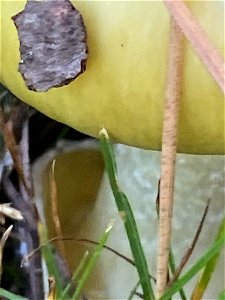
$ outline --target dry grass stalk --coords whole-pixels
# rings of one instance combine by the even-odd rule
[[[62,233],[60,220],[58,211],[57,196],[57,186],[55,178],[55,166],[56,160],[53,160],[50,171],[50,192],[51,206],[51,210],[54,227],[55,231],[57,236],[63,236]],[[65,249],[63,240],[58,240],[57,244],[62,256],[65,257]]]
[[[49,292],[47,300],[56,300],[56,292],[55,285],[55,281],[54,277],[49,277],[48,281],[49,285]]]
[[[17,220],[23,220],[23,217],[20,211],[12,207],[11,208],[11,203],[2,203],[4,204],[0,204],[0,222],[1,224],[5,224],[5,218],[6,216],[12,219]]]
[[[157,297],[160,297],[163,293],[166,287],[168,270],[168,261],[170,246],[172,216],[173,196],[175,169],[175,165],[177,141],[178,106],[181,91],[182,75],[182,44],[183,36],[179,28],[176,24],[174,20],[171,20],[171,28],[170,41],[169,58],[166,93],[163,130],[162,145],[161,170],[160,192],[159,211],[159,236],[157,262]]]
[[[0,281],[1,283],[2,269],[2,264],[3,250],[6,242],[12,230],[13,226],[12,224],[9,228],[8,226],[8,229],[4,232],[0,241]]]
[[[4,139],[6,146],[10,153],[13,160],[14,164],[19,176],[21,181],[26,188],[26,182],[25,177],[23,172],[23,168],[19,147],[16,142],[13,130],[13,123],[10,119],[9,121],[2,123],[1,121],[1,127],[4,138]]]
[[[178,25],[183,33],[192,45],[196,51],[200,58],[207,68],[209,72],[217,83],[223,92],[225,91],[224,78],[224,73],[225,67],[224,60],[222,56],[211,42],[208,37],[204,30],[201,28],[196,19],[187,8],[185,4],[184,4],[182,0],[163,0],[173,18],[175,19]]]
[[[30,160],[29,155],[29,129],[28,120],[27,120],[23,123],[21,139],[19,144],[20,154],[21,161],[23,169],[23,175],[25,183],[26,193],[32,198],[34,195],[33,187],[33,183],[31,179],[32,176],[31,175]]]
[[[195,234],[191,244],[182,258],[180,263],[172,279],[168,284],[167,287],[170,287],[176,281],[183,269],[187,263],[195,248],[196,244],[198,240],[204,224],[208,212],[210,201],[209,199],[204,210],[202,217]]]
[[[23,185],[25,188],[27,193],[32,196],[33,195],[30,180],[30,172],[28,172],[29,168],[30,168],[29,163],[29,159],[24,160],[24,157],[28,158],[29,152],[27,146],[26,148],[26,143],[28,143],[28,131],[25,137],[27,141],[23,141],[24,139],[24,134],[22,134],[22,142],[21,144],[17,144],[14,132],[14,123],[13,121],[9,119],[9,120],[5,122],[4,120],[2,111],[0,111],[0,128],[2,131],[4,139],[6,146],[9,151],[13,161],[20,180]],[[23,133],[26,133],[28,126],[26,121],[25,127],[24,125],[25,130],[23,130]]]

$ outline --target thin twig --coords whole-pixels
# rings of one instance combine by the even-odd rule
[[[65,241],[74,241],[88,243],[96,245],[99,243],[88,239],[78,239],[71,237],[64,237],[58,236],[48,240],[47,242],[41,245],[37,248],[24,257],[21,264],[23,264],[30,259],[30,257],[34,255],[35,253],[39,251],[44,247],[51,243],[62,240]],[[108,246],[104,245],[104,248],[112,252],[123,259],[130,264],[134,266],[135,266],[133,260],[127,257],[115,250]],[[152,280],[156,280],[155,278],[151,276]]]
[[[182,0],[163,0],[173,18],[175,19],[178,25],[183,33],[192,45],[195,50],[206,67],[223,92],[225,88],[224,81],[224,71],[225,67],[224,60],[222,56],[218,51],[216,47],[212,44],[204,30],[201,28],[196,19],[188,9]]]
[[[24,186],[27,191],[29,191],[29,185],[27,181],[26,182],[26,177],[24,173],[24,168],[22,158],[22,150],[17,143],[17,142],[14,129],[15,125],[19,124],[20,130],[18,131],[22,131],[22,123],[24,126],[24,122],[26,117],[26,111],[24,111],[24,107],[23,105],[21,110],[19,105],[19,107],[17,106],[12,109],[10,116],[6,121],[6,119],[4,115],[4,111],[0,108],[0,128],[3,134],[5,144],[9,151],[13,161],[18,174],[20,180]]]
[[[170,246],[173,199],[173,194],[175,170],[175,165],[177,141],[178,106],[181,91],[182,73],[182,56],[183,36],[178,27],[173,19],[171,19],[171,29],[170,40],[169,59],[167,81],[164,118],[162,141],[161,173],[160,192],[159,217],[159,236],[157,262],[157,297],[161,296],[166,286],[168,269],[168,261]]]
[[[71,237],[56,237],[49,239],[47,242],[42,244],[38,247],[33,250],[25,256],[23,258],[21,262],[21,266],[22,268],[24,264],[34,255],[38,252],[41,251],[42,248],[47,246],[52,243],[60,240],[69,241],[75,240],[75,238]]]
[[[144,299],[144,295],[138,292],[135,292],[135,295],[142,299]]]
[[[175,273],[172,279],[168,284],[168,287],[172,286],[172,285],[176,280],[179,276],[183,269],[190,257],[193,252],[194,249],[199,238],[199,236],[202,230],[204,222],[208,212],[210,201],[210,199],[209,199],[203,213],[201,220],[199,224],[196,232],[192,242],[190,246],[187,250],[185,254],[181,260],[180,264],[177,268]]]
[[[112,252],[123,259],[130,264],[134,266],[135,266],[135,264],[133,260],[129,258],[117,251],[110,247],[106,245],[104,245],[104,248],[110,251],[111,252]],[[87,239],[78,239],[77,241],[79,242],[91,244],[96,245],[100,244],[99,243],[95,241]]]
[[[52,216],[54,227],[55,231],[57,236],[62,236],[62,233],[60,220],[58,211],[57,194],[57,186],[55,178],[55,166],[56,160],[53,160],[50,171],[50,193]],[[62,255],[65,257],[65,248],[63,240],[62,239],[58,241],[58,247]]]
[[[113,253],[119,257],[123,259],[130,264],[134,266],[135,266],[135,264],[133,260],[124,255],[110,247],[106,245],[105,244],[103,248]],[[79,242],[90,243],[88,244],[98,245],[99,243],[95,241],[87,239],[80,239],[76,240]],[[149,276],[156,284],[156,278],[153,276],[149,274]]]
[[[28,118],[27,120],[23,120],[23,125],[21,131],[21,139],[19,145],[19,149],[20,155],[23,171],[24,180],[26,184],[25,187],[26,187],[26,191],[31,199],[34,195],[32,178],[31,173],[30,161],[29,154],[29,127]]]
[[[9,151],[12,158],[19,177],[19,178],[24,186],[27,188],[28,188],[26,182],[23,170],[23,167],[19,149],[19,147],[16,142],[13,130],[13,124],[11,120],[10,120],[3,124],[2,125],[2,131],[4,138],[5,143]]]
[[[28,124],[29,114],[29,110],[28,106],[24,104],[14,106],[11,110],[10,115],[7,119],[4,115],[4,111],[0,108],[0,128],[2,131],[5,143],[9,151],[11,156],[20,181],[25,189],[25,194],[27,193],[29,197],[33,197],[33,193],[31,175],[30,169],[29,154],[29,133]]]
[[[75,241],[83,243],[87,243],[95,245],[98,245],[99,243],[95,241],[87,239],[78,239],[71,237],[62,237],[58,236],[60,237],[55,237],[50,239],[45,243],[44,243],[32,251],[27,255],[23,257],[23,259],[21,263],[21,267],[25,263],[37,252],[41,250],[42,248],[47,246],[48,244],[53,243],[57,241]],[[110,247],[106,245],[105,244],[103,248],[113,253],[127,262],[133,266],[135,266],[135,264],[133,260],[129,258],[117,251]],[[149,275],[152,280],[156,283],[156,278],[153,276]]]
[[[140,284],[140,280],[139,280],[131,291],[129,296],[127,300],[132,300],[137,291],[138,288]]]

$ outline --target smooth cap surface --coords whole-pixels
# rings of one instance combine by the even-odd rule
[[[1,0],[1,70],[0,79],[16,96],[47,115],[76,129],[93,136],[97,136],[100,129],[104,126],[114,141],[147,149],[160,150],[167,64],[170,16],[162,2],[146,1],[72,1],[82,15],[86,26],[88,41],[89,57],[87,63],[87,70],[74,81],[67,86],[52,89],[45,93],[38,93],[30,91],[26,88],[22,78],[18,71],[19,56],[19,43],[16,28],[10,18],[24,9],[25,1],[19,1]],[[224,96],[186,40],[184,59],[184,76],[182,86],[182,97],[180,107],[179,136],[178,151],[184,153],[207,154],[224,154]],[[224,41],[223,34],[223,1],[191,1],[187,4],[216,47],[222,54]]]

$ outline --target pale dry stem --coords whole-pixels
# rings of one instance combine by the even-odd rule
[[[12,225],[10,226],[9,226],[7,230],[4,232],[0,241],[0,280],[1,282],[2,270],[2,264],[3,250],[6,242],[13,228],[13,225]]]
[[[173,199],[173,194],[175,170],[176,151],[177,143],[177,132],[178,114],[179,104],[178,106],[181,91],[182,75],[182,57],[183,35],[173,19],[171,19],[171,26],[169,57],[165,103],[162,144],[161,171],[160,193],[159,210],[159,236],[157,262],[157,297],[160,297],[163,293],[166,287],[168,270],[168,261],[170,246]]]
[[[205,65],[207,69],[223,92],[225,92],[225,77],[224,73],[225,67],[224,59],[217,49],[211,42],[208,37],[206,33],[201,27],[196,19],[188,9],[182,0],[163,0],[168,9],[171,15],[175,20],[180,29],[191,44],[202,61]]]
[[[53,160],[50,171],[50,191],[51,205],[51,209],[54,227],[55,231],[57,236],[62,236],[62,233],[60,220],[58,211],[57,194],[57,186],[55,178],[55,166],[56,160]],[[62,256],[65,257],[65,251],[64,242],[61,240],[60,239],[57,243]]]

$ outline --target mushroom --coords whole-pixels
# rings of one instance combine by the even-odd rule
[[[25,1],[13,2],[9,0],[1,0],[1,8],[4,13],[1,17],[1,82],[9,88],[16,96],[47,115],[76,129],[97,138],[100,128],[105,127],[114,141],[146,149],[161,150],[161,144],[162,126],[169,32],[169,13],[162,2],[141,2],[93,1],[89,2],[81,1],[73,2],[83,17],[87,32],[89,55],[86,72],[67,86],[52,89],[45,93],[36,93],[27,89],[21,76],[18,72],[19,52],[19,43],[17,33],[11,17],[17,14],[24,9]],[[178,138],[178,152],[184,153],[207,154],[224,154],[224,107],[223,94],[196,54],[190,43],[186,40],[185,44],[184,67]],[[189,1],[187,4],[216,47],[223,53],[223,1]]]
[[[103,1],[86,3],[81,1],[76,2],[76,6],[83,16],[88,36],[88,46],[90,54],[87,65],[87,71],[69,85],[60,88],[60,94],[56,88],[41,95],[27,90],[20,75],[16,72],[19,59],[18,48],[14,46],[14,42],[18,42],[15,29],[10,21],[11,17],[19,12],[18,8],[22,1],[16,6],[7,0],[2,2],[2,8],[7,13],[3,15],[1,37],[3,41],[2,52],[4,59],[2,63],[1,82],[20,98],[42,112],[55,119],[92,136],[97,137],[101,128],[105,127],[114,141],[146,149],[161,150],[163,115],[169,33],[169,14],[162,2],[109,2]],[[206,154],[224,154],[224,109],[223,94],[196,54],[190,43],[186,41],[185,46],[183,79],[181,89],[180,117],[178,127],[178,152],[183,153]],[[223,2],[201,2],[187,1],[187,5],[205,30],[214,45],[223,53]]]

